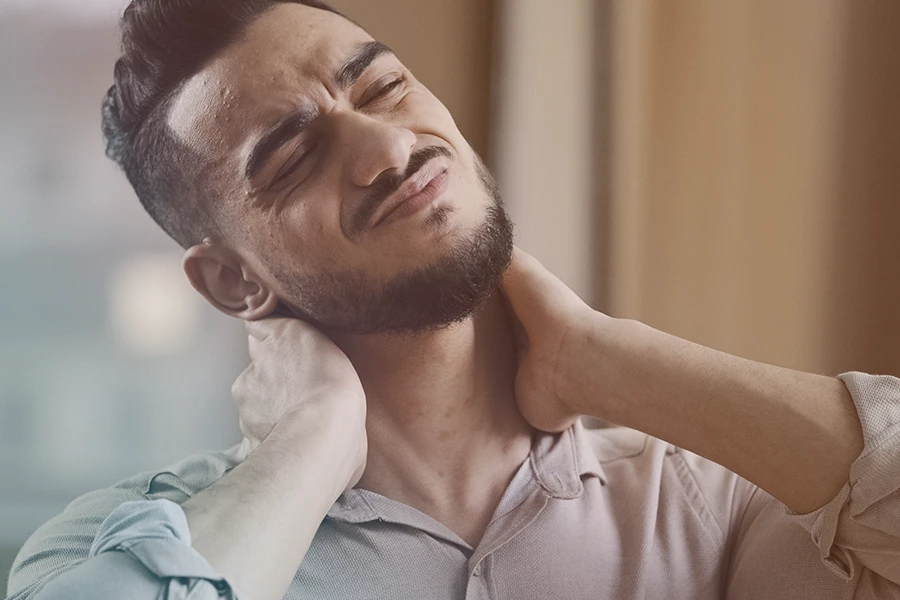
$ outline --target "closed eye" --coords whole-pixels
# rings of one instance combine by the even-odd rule
[[[296,172],[303,164],[305,160],[312,152],[315,148],[311,148],[301,154],[295,159],[284,166],[275,177],[272,184],[274,186],[282,182]]]
[[[403,85],[408,81],[405,75],[401,75],[389,81],[376,90],[373,95],[366,99],[359,107],[362,108],[367,106],[391,93],[394,90]]]

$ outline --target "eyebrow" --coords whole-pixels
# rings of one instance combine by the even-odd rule
[[[343,90],[352,85],[357,81],[374,60],[385,54],[394,54],[393,50],[383,43],[376,41],[372,41],[360,45],[343,64],[335,72],[334,79],[340,89]]]
[[[289,141],[302,133],[318,114],[316,110],[311,108],[304,108],[289,114],[264,135],[254,146],[247,161],[245,176],[250,179],[256,176],[279,149]],[[382,42],[372,41],[360,45],[334,73],[334,79],[339,89],[344,90],[355,83],[377,58],[385,54],[394,54],[393,50]]]
[[[246,168],[245,175],[248,179],[255,177],[280,148],[289,141],[302,133],[318,114],[316,110],[311,108],[305,108],[291,113],[284,118],[261,138],[255,145],[249,157]]]

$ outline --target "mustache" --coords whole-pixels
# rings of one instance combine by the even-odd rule
[[[428,146],[412,153],[404,173],[387,176],[375,183],[370,191],[363,200],[359,208],[353,216],[351,220],[349,232],[351,236],[359,235],[366,227],[380,206],[394,193],[401,187],[404,182],[417,172],[432,159],[439,157],[453,158],[452,152],[447,148],[440,146]]]

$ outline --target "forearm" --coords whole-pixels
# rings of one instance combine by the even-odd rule
[[[635,321],[599,319],[589,333],[581,359],[585,364],[577,370],[581,378],[573,381],[573,392],[585,413],[645,432],[713,460],[761,487],[797,513],[808,513],[829,502],[848,480],[850,466],[864,448],[860,423],[850,394],[840,380],[746,360],[665,334]],[[592,396],[590,390],[608,390],[603,397]]]
[[[339,480],[338,474],[345,470],[334,463],[335,453],[328,453],[327,428],[307,423],[274,430],[248,458],[215,485],[187,501],[183,506],[190,527],[193,547],[241,593],[254,600],[281,599],[288,588],[322,520],[347,483]]]

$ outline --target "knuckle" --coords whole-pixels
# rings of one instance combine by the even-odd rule
[[[245,387],[245,375],[246,371],[244,371],[236,378],[232,384],[231,389],[233,393]]]
[[[247,395],[246,392],[246,386],[240,378],[234,382],[231,387],[231,393],[235,403],[239,407],[244,404]]]

